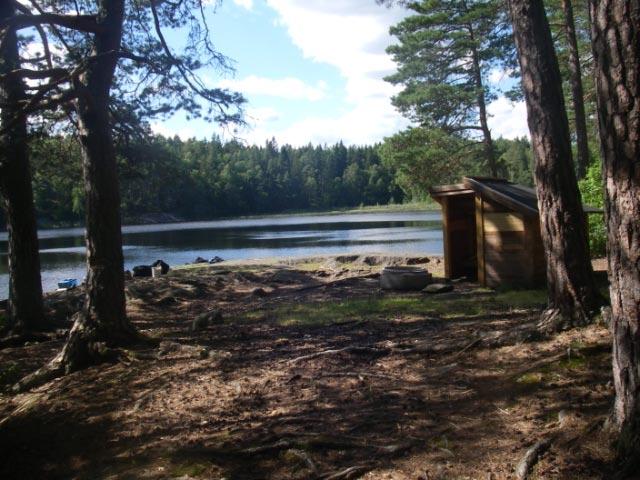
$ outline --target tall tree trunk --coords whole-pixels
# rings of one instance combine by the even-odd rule
[[[529,126],[535,161],[535,177],[541,223],[541,232],[546,256],[549,304],[542,320],[550,328],[558,329],[587,324],[600,304],[600,297],[595,286],[590,259],[583,209],[572,162],[570,135],[563,97],[560,74],[552,39],[542,0],[509,0],[510,10],[527,106]]]
[[[486,105],[486,101],[479,56],[477,48],[472,47],[472,59],[474,80],[477,88],[477,100],[479,112],[479,116],[480,124],[483,135],[483,145],[485,158],[490,171],[493,177],[498,177],[498,173],[495,156],[495,151],[490,130],[488,124],[488,118]],[[469,30],[471,41],[475,43],[475,36],[473,26],[469,24]]]
[[[616,395],[613,413],[614,424],[621,434],[620,453],[638,464],[640,453],[640,4],[636,1],[591,0],[590,6],[598,108],[599,127],[605,189],[605,215],[608,233],[608,266],[612,315],[613,351],[613,372]]]
[[[27,140],[27,121],[25,116],[18,113],[18,102],[26,98],[23,82],[17,77],[6,76],[9,72],[20,68],[16,30],[9,29],[3,38],[0,56],[0,75],[4,75],[4,80],[0,82],[0,101],[2,105],[0,124],[3,133],[0,137],[0,193],[7,221],[9,270],[9,303],[8,314],[10,327],[17,332],[23,332],[42,329],[45,325],[43,306],[36,218],[33,199]],[[10,2],[1,2],[0,7],[0,18],[9,18],[15,14],[14,7]]]
[[[87,263],[86,298],[83,312],[77,319],[59,359],[66,371],[76,370],[101,359],[106,347],[122,346],[137,339],[137,331],[127,318],[125,309],[124,280],[119,191],[116,159],[108,113],[109,96],[116,64],[121,39],[124,4],[124,0],[99,0],[99,21],[104,28],[104,33],[95,34],[92,54],[100,60],[94,60],[79,81],[80,96],[77,102],[86,202],[86,231]]]
[[[584,177],[589,163],[589,153],[584,98],[581,69],[575,26],[573,11],[571,0],[562,0],[562,5],[565,21],[565,31],[567,38],[569,57],[569,64],[570,80],[572,95],[572,101],[574,110],[577,151],[576,163],[577,167],[576,173],[579,180]]]

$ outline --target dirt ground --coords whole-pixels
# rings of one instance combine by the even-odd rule
[[[222,264],[174,271],[162,278],[130,280],[127,285],[128,313],[141,331],[160,340],[159,349],[128,352],[126,361],[90,368],[51,382],[31,392],[13,395],[7,387],[51,358],[64,342],[64,330],[45,342],[0,350],[0,382],[5,390],[0,399],[0,479],[388,479],[407,480],[515,478],[515,468],[527,449],[539,441],[551,442],[529,476],[538,479],[601,479],[613,476],[612,451],[601,429],[612,400],[609,335],[605,327],[596,325],[546,338],[530,332],[544,304],[544,291],[492,291],[461,280],[449,294],[402,293],[379,290],[377,277],[382,263],[407,263],[407,258],[341,257],[265,264]],[[47,299],[52,315],[64,320],[77,308],[80,291],[54,294]],[[217,309],[224,321],[192,328],[195,317]],[[443,274],[440,258],[422,264],[437,276]]]

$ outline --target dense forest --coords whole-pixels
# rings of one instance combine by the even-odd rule
[[[330,146],[279,146],[274,139],[261,146],[248,146],[236,141],[223,142],[217,137],[206,140],[167,138],[161,136],[147,135],[133,140],[119,140],[117,148],[123,218],[128,222],[146,222],[155,218],[195,220],[242,215],[355,207],[362,205],[380,205],[425,200],[430,184],[458,182],[462,175],[487,174],[472,154],[448,163],[448,167],[440,171],[430,169],[421,150],[396,149],[395,138],[383,145],[361,146],[345,146],[341,143]],[[84,216],[80,146],[74,137],[40,136],[31,141],[34,193],[37,212],[41,226],[73,225],[81,223]],[[531,158],[530,145],[526,139],[512,140],[500,139],[496,142],[502,174],[512,180],[531,185]]]

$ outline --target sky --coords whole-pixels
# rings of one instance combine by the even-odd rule
[[[234,136],[247,143],[260,145],[274,137],[279,144],[303,145],[310,144],[333,144],[341,141],[348,145],[364,145],[379,142],[410,125],[391,105],[391,97],[399,90],[382,79],[395,71],[395,64],[385,50],[394,40],[388,33],[390,27],[406,16],[406,10],[398,7],[390,8],[377,5],[375,0],[225,0],[208,18],[214,45],[221,52],[234,60],[235,74],[222,77],[216,71],[203,71],[201,75],[207,85],[227,88],[241,92],[247,100],[245,111],[247,126],[235,131],[221,131],[219,127],[201,120],[187,120],[183,114],[152,124],[153,131],[168,136],[178,135],[182,138],[209,138],[216,133],[228,139]],[[501,97],[489,106],[490,126],[494,137],[514,138],[528,135],[525,106]],[[503,72],[491,72],[490,80],[499,84],[506,81]]]

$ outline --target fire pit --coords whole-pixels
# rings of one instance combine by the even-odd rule
[[[432,276],[425,269],[417,267],[398,266],[384,268],[380,277],[380,288],[390,290],[421,290],[427,286],[431,281]]]

